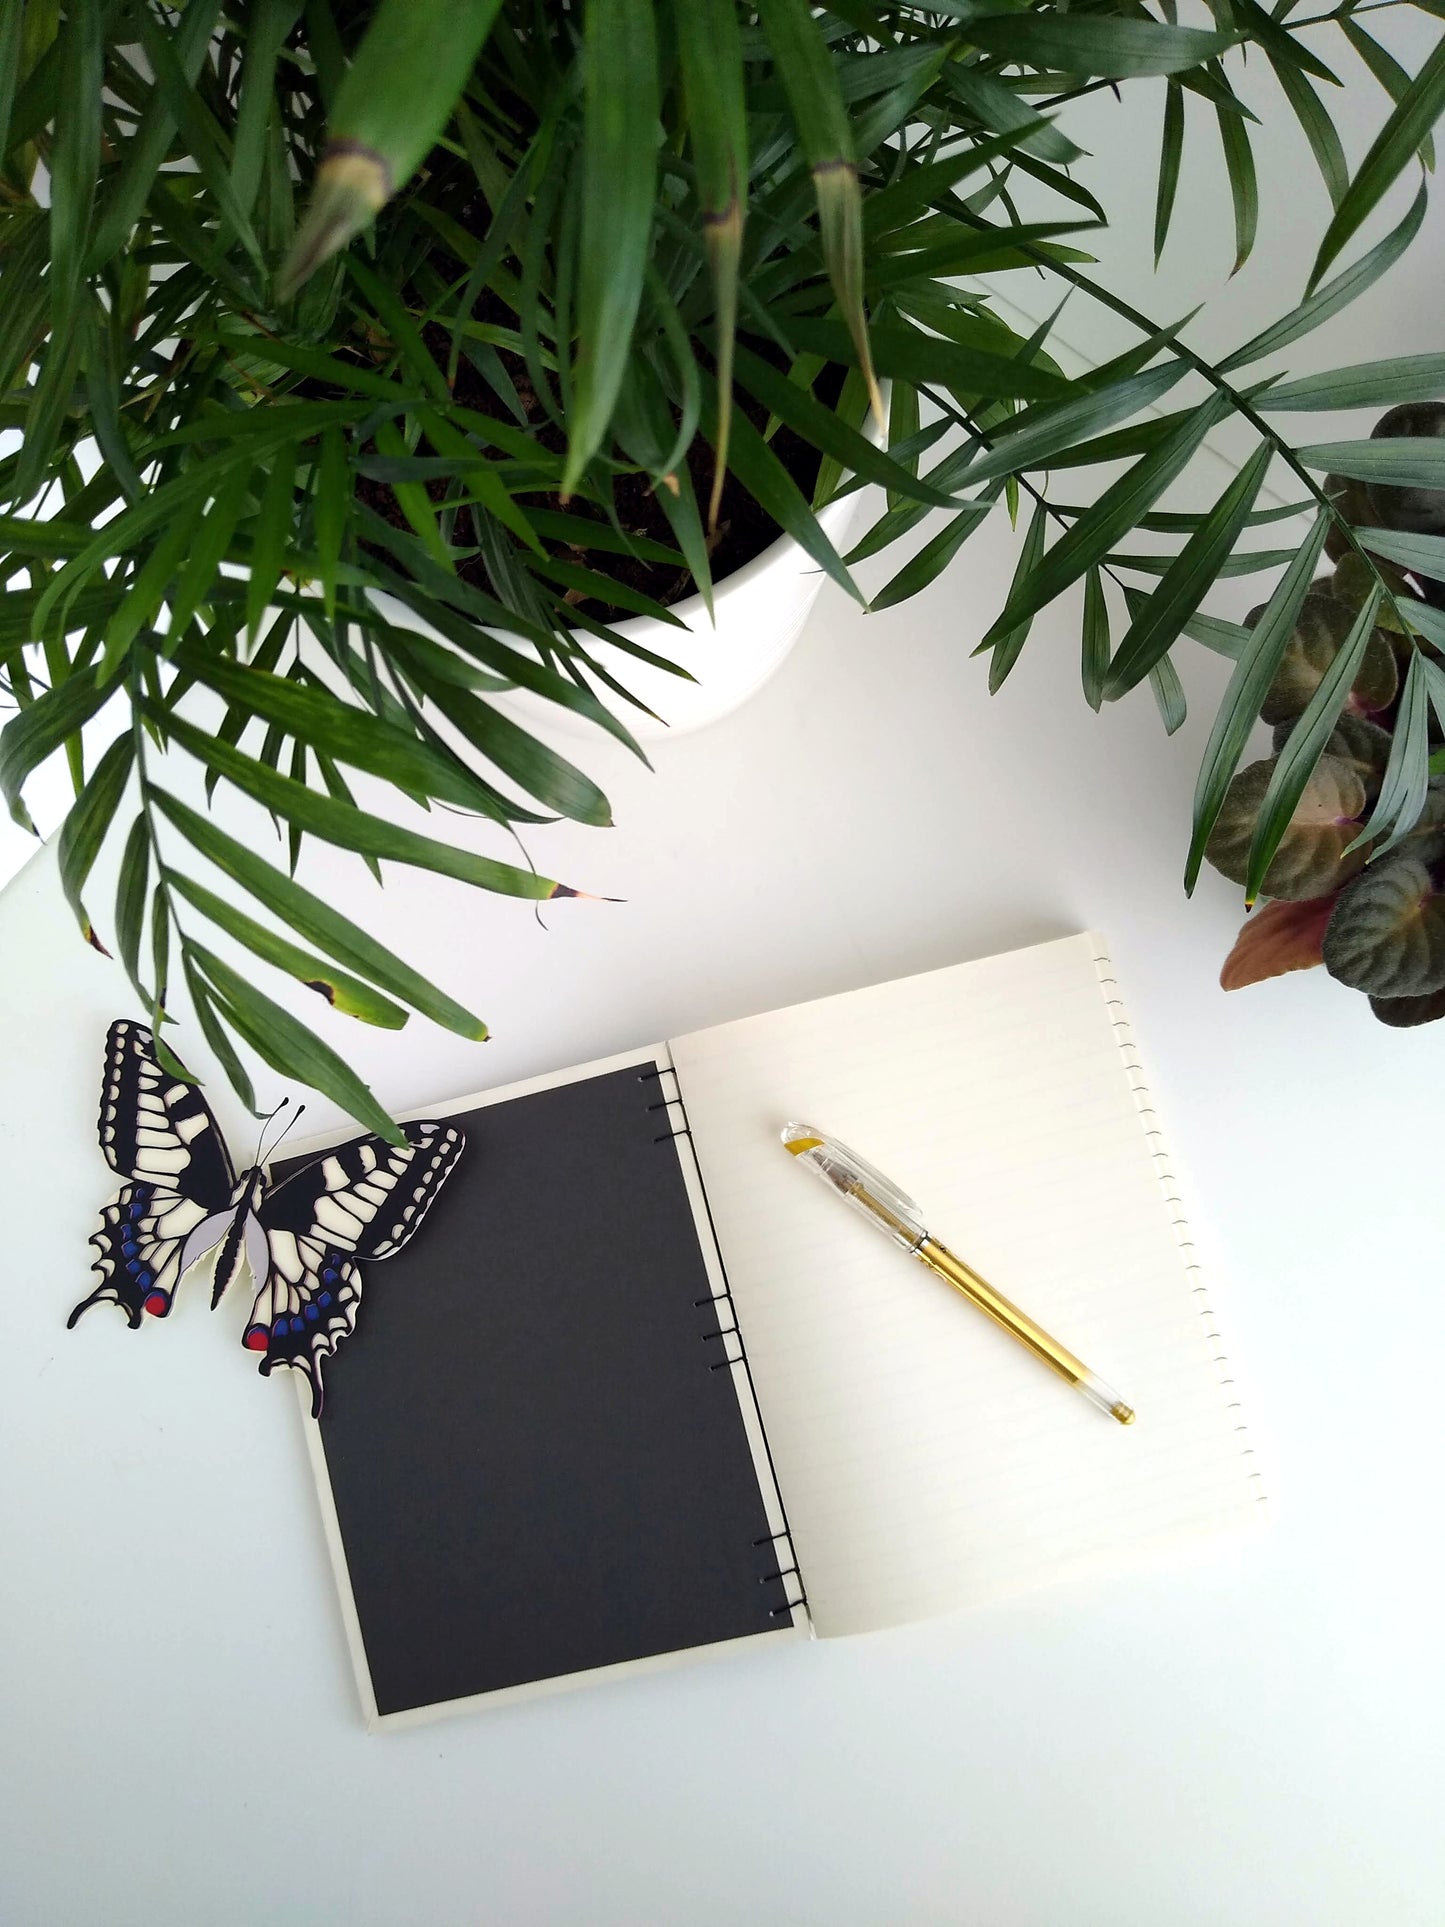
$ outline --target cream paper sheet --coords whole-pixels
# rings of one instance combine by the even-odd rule
[[[1101,939],[1087,934],[715,1027],[672,1042],[673,1055],[815,1623],[822,1635],[864,1630],[1019,1593],[1093,1566],[1117,1567],[1163,1542],[1260,1517],[1263,1487],[1111,964]],[[1139,1414],[1133,1427],[1114,1424],[915,1261],[872,1230],[786,1155],[777,1133],[792,1118],[837,1135],[920,1201],[929,1229],[1114,1386]]]

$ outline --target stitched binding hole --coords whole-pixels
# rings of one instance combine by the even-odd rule
[[[761,1576],[757,1583],[761,1585],[781,1580],[789,1576],[799,1576],[799,1570],[796,1564]]]

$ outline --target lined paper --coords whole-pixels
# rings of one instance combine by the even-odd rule
[[[871,1629],[1032,1589],[1093,1566],[1115,1567],[1161,1542],[1258,1518],[1262,1486],[1112,966],[1100,938],[1084,935],[743,1020],[674,1040],[672,1049],[814,1621],[822,1635]],[[929,1229],[1101,1375],[1139,1414],[1132,1428],[1109,1421],[917,1262],[876,1234],[787,1156],[777,1134],[793,1118],[839,1137],[920,1200]]]

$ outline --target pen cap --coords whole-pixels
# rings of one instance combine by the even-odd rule
[[[867,1217],[905,1249],[912,1251],[928,1236],[919,1206],[889,1179],[845,1145],[810,1126],[794,1122],[783,1127],[781,1139],[800,1165],[806,1166],[858,1212]]]

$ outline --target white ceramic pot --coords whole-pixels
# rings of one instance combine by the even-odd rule
[[[656,716],[626,703],[597,679],[587,677],[600,699],[640,741],[658,741],[701,729],[735,710],[775,674],[800,635],[825,578],[821,569],[790,536],[783,535],[754,559],[714,585],[714,623],[700,594],[672,606],[684,628],[641,615],[611,625],[619,634],[689,671],[695,682],[670,674],[587,632],[577,632],[580,645]],[[595,726],[526,690],[487,699],[510,712],[525,726],[547,736],[595,737]],[[822,508],[816,519],[841,553],[861,497],[856,491]],[[515,636],[506,637],[512,647],[528,647]]]
[[[588,634],[578,639],[625,688],[663,720],[622,704],[616,712],[638,739],[657,740],[695,731],[728,715],[757,691],[776,673],[799,637],[826,576],[791,536],[784,535],[753,559],[714,586],[714,623],[700,594],[672,606],[685,630],[648,617],[630,618],[612,625],[619,634],[689,671],[695,682],[666,673]],[[826,506],[818,515],[820,525],[841,553],[861,496],[855,492]],[[538,704],[528,710],[535,716],[543,707],[556,728],[572,723],[569,714],[552,704]],[[620,701],[607,687],[593,683],[600,698],[611,707]]]

